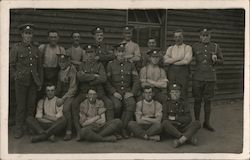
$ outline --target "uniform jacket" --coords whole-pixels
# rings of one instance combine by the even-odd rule
[[[107,78],[105,70],[103,65],[99,62],[94,61],[90,62],[91,61],[85,61],[87,62],[82,62],[81,66],[80,64],[79,71],[77,72],[77,76],[79,83],[79,88],[82,93],[86,94],[88,89],[91,88],[95,88],[98,94],[104,95],[105,94],[104,91],[103,84],[106,82]],[[95,74],[99,75],[97,78],[95,75]],[[82,70],[84,74],[79,73],[81,72]]]
[[[112,48],[104,43],[96,43],[97,49],[96,54],[97,52],[97,56],[99,56],[99,62],[101,62],[104,66],[105,67],[107,66],[108,62],[115,59],[116,57],[112,50]]]
[[[33,78],[35,83],[39,86],[41,86],[43,82],[43,70],[41,54],[37,47],[20,42],[20,43],[15,44],[10,51],[10,72],[11,78],[15,78],[13,79],[20,84],[27,86],[29,86]]]
[[[77,90],[77,80],[76,76],[77,72],[76,69],[73,64],[69,66],[69,68],[64,71],[62,70],[59,71],[57,85],[57,95],[62,98],[65,99],[73,97],[76,94]]]
[[[127,61],[121,62],[117,60],[115,60],[108,63],[107,70],[108,81],[106,84],[106,89],[108,93],[112,95],[115,92],[119,92],[117,93],[123,94],[126,92],[131,92],[135,95],[136,95],[140,87],[140,83],[138,74],[134,64]]]
[[[188,103],[186,103],[182,100],[180,99],[176,101],[175,100],[171,100],[169,99],[166,104],[165,112],[164,110],[163,113],[163,120],[167,120],[165,119],[171,120],[171,117],[169,116],[174,116],[175,118],[174,122],[175,121],[180,122],[182,124],[186,124],[191,122],[192,120],[190,112],[190,107],[189,109]]]
[[[216,81],[216,71],[214,66],[217,64],[222,64],[223,62],[223,56],[220,48],[218,44],[210,42],[211,43],[206,44],[199,42],[200,43],[195,43],[193,46],[193,54],[195,58],[196,65],[195,66],[195,71],[193,75],[193,79],[195,80],[206,81]],[[214,54],[217,55],[217,62],[213,63],[212,59],[212,55]]]

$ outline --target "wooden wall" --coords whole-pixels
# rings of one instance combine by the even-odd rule
[[[184,42],[191,45],[199,40],[199,34],[198,29],[202,26],[206,26],[208,25],[213,28],[212,40],[220,45],[224,54],[225,61],[224,65],[217,67],[218,79],[215,100],[239,98],[243,98],[244,62],[244,10],[167,10],[166,15],[166,26],[164,26],[166,33],[166,46],[162,46],[164,49],[173,44],[173,31],[178,28],[182,28],[184,31]],[[21,40],[19,32],[16,28],[19,24],[30,22],[35,24],[37,28],[35,34],[35,41],[41,44],[47,42],[47,31],[50,29],[55,29],[59,30],[60,38],[60,44],[67,48],[71,45],[71,41],[70,35],[73,30],[79,31],[82,35],[82,46],[92,41],[91,29],[98,25],[105,27],[105,40],[110,44],[114,44],[120,42],[122,37],[122,26],[127,23],[127,15],[126,10],[75,10],[67,9],[62,10],[58,9],[50,10],[41,9],[37,10],[31,9],[15,9],[11,11],[10,38],[10,46]],[[189,95],[191,98],[191,80],[190,83],[190,91]]]
[[[217,75],[218,81],[217,83],[215,100],[219,100],[233,98],[243,98],[244,64],[244,36],[245,32],[244,15],[244,10],[226,10],[168,10],[166,18],[167,19],[166,36],[167,46],[172,45],[173,43],[173,31],[181,27],[184,31],[184,43],[191,45],[198,41],[199,41],[199,28],[203,26],[207,26],[212,28],[212,41],[218,43],[222,49],[224,56],[225,61],[223,65],[217,67]],[[189,96],[191,97],[191,82],[190,80]],[[192,70],[193,70],[193,65],[191,66]]]

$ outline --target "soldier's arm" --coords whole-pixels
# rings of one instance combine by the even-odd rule
[[[167,65],[172,64],[178,61],[179,61],[179,60],[172,58],[171,54],[173,47],[174,46],[170,46],[170,48],[169,46],[166,52],[166,53],[163,58],[164,60],[164,64]]]
[[[219,45],[217,43],[217,61],[214,63],[219,64],[223,64],[224,59],[223,56],[222,51]]]
[[[110,47],[106,47],[105,49],[105,53],[103,54],[98,55],[99,57],[99,61],[103,61],[106,62],[107,60],[107,62],[115,59],[116,57],[114,53]]]
[[[192,118],[190,113],[190,109],[188,103],[184,103],[183,106],[184,104],[184,113],[180,115],[179,114],[176,118],[176,121],[182,123],[183,124],[184,123],[188,123],[192,121]]]
[[[146,73],[146,69],[144,66],[140,71],[140,79],[141,87],[147,86],[151,86],[152,85],[147,82]]]
[[[10,52],[9,63],[9,69],[10,77],[14,79],[16,72],[16,63],[17,59],[18,49],[17,45],[15,45],[11,48]]]
[[[174,63],[176,65],[188,65],[192,60],[192,48],[188,45],[187,44],[185,51],[186,51],[185,55],[183,59]]]
[[[138,73],[134,64],[132,64],[132,80],[133,84],[132,87],[132,91],[131,91],[134,95],[135,96],[140,88],[140,82],[139,78]]]
[[[43,57],[43,53],[39,51],[41,50],[38,50],[38,59],[37,66],[40,82],[41,80],[41,87],[43,85],[44,81],[44,73],[43,60],[44,60]]]
[[[112,70],[111,63],[108,63],[107,68],[107,80],[105,84],[105,88],[110,95],[113,95],[116,91],[116,90],[111,84],[111,75],[112,77],[111,73],[112,75]]]
[[[75,68],[74,67],[75,66],[70,66],[72,67],[70,71],[72,71],[70,74],[70,81],[69,88],[68,90],[62,98],[64,101],[68,98],[70,98],[74,96],[77,90],[77,81],[76,74],[77,72]]]
[[[156,111],[155,112],[156,122],[159,122],[160,123],[162,119],[163,114],[162,111],[162,104],[158,103],[156,103]]]
[[[100,119],[99,119],[94,123],[98,124],[102,124],[101,125],[105,123],[106,121],[105,113],[106,109],[105,107],[104,109],[104,105],[103,101],[100,101],[100,107],[98,111],[98,115],[100,115]]]
[[[56,90],[55,95],[60,97],[60,95],[62,88],[62,83],[60,79],[60,73],[59,71],[56,85]]]
[[[141,57],[140,49],[138,44],[136,44],[135,47],[134,56],[130,59],[133,61],[140,61]]]
[[[164,70],[160,68],[161,70],[161,78],[160,79],[156,81],[148,79],[147,82],[151,84],[155,87],[160,88],[166,88],[167,87],[167,83],[168,79],[167,81],[165,70]]]
[[[107,80],[106,72],[105,71],[104,67],[100,62],[99,66],[100,65],[98,73],[98,77],[97,75],[96,77],[93,82],[92,80],[90,83],[92,85],[105,83]]]
[[[81,82],[86,82],[93,81],[96,77],[95,78],[94,74],[90,74],[86,73],[83,72],[84,68],[84,63],[81,63],[79,70],[77,73],[77,79]]]
[[[143,118],[142,107],[142,101],[139,101],[138,103],[137,101],[135,114],[136,120],[136,122],[139,124],[150,124],[148,121],[143,119],[144,117]]]

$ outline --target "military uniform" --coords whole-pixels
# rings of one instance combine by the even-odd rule
[[[195,133],[199,130],[200,126],[200,122],[196,121],[192,122],[192,120],[189,107],[187,102],[183,101],[182,99],[174,100],[169,99],[167,102],[166,107],[163,111],[163,120],[162,124],[163,134],[173,136],[174,138],[183,139],[183,135],[184,136],[186,141],[191,140]],[[181,88],[180,86],[176,84],[172,84],[171,86],[170,84],[170,90],[180,90]],[[179,147],[179,144],[176,146],[175,147]],[[180,143],[184,143],[183,141]]]
[[[41,87],[43,82],[43,69],[42,65],[41,54],[37,47],[33,46],[32,44],[28,44],[24,42],[21,42],[14,45],[10,51],[10,72],[11,78],[15,79],[15,87],[17,107],[16,112],[16,127],[15,138],[20,138],[22,135],[22,127],[24,123],[25,117],[27,115],[33,116],[35,107],[37,91],[37,89]],[[32,33],[33,25],[29,24],[25,24],[19,27],[23,32],[31,31]]]
[[[72,128],[71,123],[72,125],[71,109],[71,105],[74,97],[77,91],[77,81],[76,77],[77,71],[74,65],[69,62],[70,60],[68,56],[64,55],[59,55],[59,66],[61,62],[62,63],[68,63],[68,65],[66,69],[63,69],[61,68],[58,74],[57,88],[56,86],[56,88],[58,97],[62,99],[63,101],[63,112],[65,117],[67,121],[66,132],[66,136],[65,134],[64,140],[70,140],[71,138],[71,132]]]
[[[195,70],[193,74],[193,95],[195,99],[194,111],[196,120],[199,120],[202,98],[204,98],[205,121],[205,125],[206,127],[206,122],[209,126],[209,122],[211,103],[211,99],[214,95],[214,91],[216,79],[216,75],[215,66],[218,64],[222,64],[223,62],[223,56],[220,48],[218,44],[216,43],[211,43],[213,42],[206,43],[198,42],[193,45],[193,54],[195,58],[196,65],[195,66]],[[205,30],[202,30],[201,34],[210,34],[210,33],[207,29],[203,29]],[[213,62],[212,58],[213,54],[217,56],[217,61]]]
[[[108,62],[115,59],[115,56],[112,50],[111,46],[108,45],[102,41],[103,42],[97,42],[96,40],[95,44],[97,47],[96,54],[97,52],[96,56],[100,57],[98,59],[99,63],[100,61],[104,66],[106,69]],[[100,27],[95,27],[92,31],[92,33],[93,35],[97,33],[104,33],[104,28]]]
[[[106,73],[104,67],[100,62],[92,61],[85,61],[80,65],[79,70],[77,73],[78,85],[79,92],[75,99],[74,99],[72,103],[72,107],[73,111],[72,110],[73,115],[74,123],[77,130],[79,131],[80,127],[79,122],[79,107],[80,103],[86,99],[86,95],[88,90],[92,88],[96,90],[99,98],[104,101],[105,105],[107,109],[106,115],[107,121],[113,119],[113,105],[111,101],[106,95],[103,86],[107,79]],[[88,50],[92,50],[90,49],[94,47],[92,46],[88,49],[89,48],[84,49],[88,52]],[[94,48],[93,51],[95,51],[95,49]]]
[[[120,118],[123,122],[124,128],[126,128],[129,121],[132,120],[135,109],[136,102],[134,97],[137,96],[138,91],[140,87],[139,77],[134,64],[130,62],[126,61],[120,61],[116,59],[116,60],[109,62],[109,63],[107,67],[107,72],[108,80],[106,85],[106,89],[111,99],[114,104],[115,117]],[[124,97],[125,93],[129,92],[133,93],[134,96],[126,98],[126,99],[122,98],[122,100],[121,100],[117,98],[112,95],[116,92],[117,92]],[[124,50],[124,46],[123,44],[123,48]]]

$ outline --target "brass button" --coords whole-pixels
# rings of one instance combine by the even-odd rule
[[[32,66],[32,64],[29,65]]]

